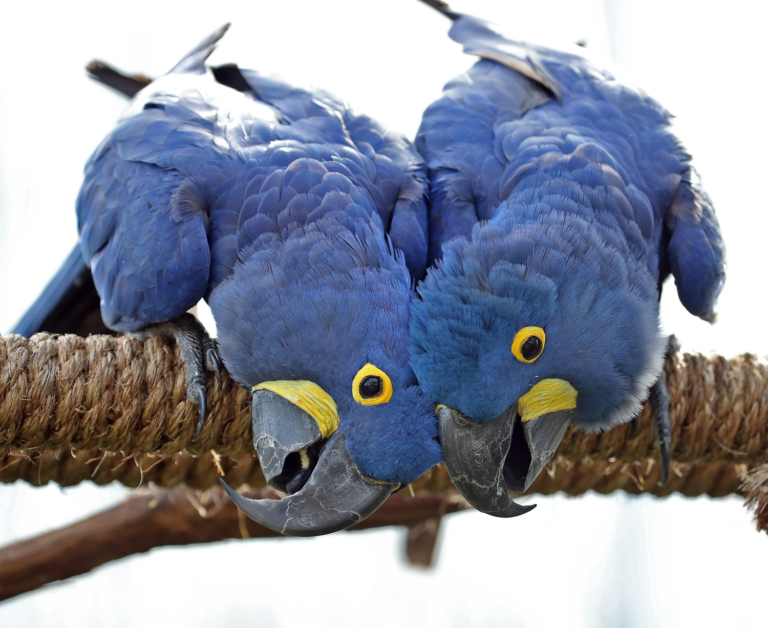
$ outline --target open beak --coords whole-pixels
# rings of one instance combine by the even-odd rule
[[[576,415],[576,392],[568,383],[561,380],[544,380],[497,417],[484,423],[477,423],[442,405],[438,411],[440,438],[445,464],[454,483],[461,494],[477,510],[498,517],[514,517],[530,511],[535,505],[521,506],[509,498],[507,490],[522,492],[528,488],[554,454],[568,426]]]
[[[337,431],[320,447],[316,466],[301,489],[297,492],[280,500],[254,500],[241,496],[222,480],[225,489],[240,510],[256,522],[272,530],[288,536],[313,536],[326,534],[345,529],[364,520],[380,506],[393,491],[393,486],[383,483],[369,483],[361,477],[353,460],[346,447],[344,435]]]
[[[261,389],[253,391],[252,414],[253,442],[266,480],[269,485],[283,492],[294,493],[301,489],[308,480],[317,461],[317,449],[323,439],[323,435],[317,421],[308,413],[295,404],[273,391]]]
[[[323,441],[328,439],[338,428],[339,420],[336,405],[332,397],[316,384],[307,380],[280,380],[263,382],[253,387],[252,414],[253,442],[268,484],[283,492],[294,493],[301,489],[308,480],[317,461],[318,451]]]
[[[315,536],[342,530],[365,519],[379,507],[396,488],[390,484],[369,482],[362,478],[352,457],[346,447],[345,438],[338,430],[339,421],[335,402],[322,388],[307,380],[262,382],[253,388],[252,421],[254,443],[267,483],[290,496],[278,500],[253,500],[241,496],[222,481],[227,492],[238,507],[249,517],[264,526],[288,536]]]

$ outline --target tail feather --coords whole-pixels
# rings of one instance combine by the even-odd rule
[[[442,0],[420,0],[454,22],[449,32],[449,37],[463,46],[463,53],[495,61],[512,69],[541,84],[549,90],[558,101],[562,102],[562,91],[559,84],[542,62],[537,49],[524,43],[511,40],[504,36],[495,25],[475,17],[453,11],[448,4]]]
[[[130,98],[134,97],[140,91],[154,80],[142,75],[126,75],[105,63],[98,60],[93,60],[85,67],[91,78]],[[218,42],[231,26],[227,23],[205,39],[172,68],[169,74],[187,72],[199,74],[206,72],[205,61],[215,49]],[[218,81],[240,91],[248,91],[242,88],[243,84],[247,85],[236,67],[227,65],[213,70],[219,80],[218,72],[225,80]],[[228,81],[237,81],[239,75],[241,80],[235,85],[229,85]]]
[[[202,74],[206,72],[205,62],[215,49],[219,41],[231,26],[228,22],[206,38],[191,51],[178,63],[168,73],[187,73]]]
[[[507,39],[492,23],[467,15],[460,15],[455,21],[449,32],[449,37],[458,43],[462,44],[464,53],[495,61],[510,68],[539,83],[551,91],[558,101],[562,101],[562,90],[558,81],[545,66],[536,48],[527,44]]]
[[[37,299],[14,328],[12,332],[28,337],[39,332],[45,332],[62,334],[69,333],[85,336],[92,334],[115,334],[103,324],[100,311],[100,299],[92,279],[90,270],[83,260],[78,244],[70,254],[62,266]]]

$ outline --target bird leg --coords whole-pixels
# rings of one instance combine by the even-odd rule
[[[199,418],[195,435],[195,439],[199,436],[205,420],[206,412],[205,381],[205,370],[215,373],[217,384],[221,388],[221,364],[220,359],[215,341],[210,337],[200,322],[192,314],[186,313],[178,317],[166,322],[150,326],[130,335],[141,338],[148,338],[154,336],[162,336],[174,339],[179,347],[181,359],[186,369],[187,401],[199,406]]]
[[[648,399],[654,415],[655,439],[660,451],[662,466],[662,473],[658,486],[664,486],[669,479],[671,459],[670,453],[671,441],[671,427],[669,413],[670,399],[666,383],[666,374],[663,368],[658,379],[650,389]],[[667,347],[665,355],[679,351],[679,343],[674,335],[670,335],[667,340]],[[639,423],[639,415],[631,419],[631,431],[628,439],[634,439],[638,433]]]
[[[661,454],[662,472],[659,485],[664,486],[669,479],[671,458],[670,454],[671,440],[671,428],[669,412],[670,399],[667,387],[665,369],[662,368],[659,378],[650,390],[649,398],[655,419],[655,430],[656,440]],[[679,352],[680,346],[676,336],[670,335],[667,340],[667,347],[665,353],[665,363],[667,355]]]
[[[656,441],[660,451],[662,467],[662,471],[659,486],[663,486],[668,482],[670,471],[670,453],[671,431],[669,412],[670,397],[667,389],[665,372],[664,369],[655,384],[651,387],[649,398],[655,419],[655,429]]]

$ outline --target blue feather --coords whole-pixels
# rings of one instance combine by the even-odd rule
[[[209,301],[217,325],[221,355],[230,373],[243,387],[280,379],[308,379],[320,385],[336,402],[347,447],[364,477],[407,484],[441,460],[433,405],[422,397],[408,359],[408,324],[413,283],[424,275],[427,258],[425,167],[411,143],[324,92],[299,89],[243,69],[244,84],[238,90],[219,83],[204,63],[225,28],[201,44],[168,74],[139,92],[124,116],[90,159],[77,207],[83,256],[92,269],[106,324],[115,330],[135,330],[179,316],[203,297]],[[369,361],[388,374],[395,389],[390,403],[365,407],[352,399],[354,374]]]
[[[429,260],[439,260],[421,285],[411,322],[412,365],[427,396],[481,423],[501,414],[542,379],[553,378],[569,381],[578,392],[576,424],[595,431],[632,419],[660,372],[665,343],[659,329],[658,288],[671,270],[682,302],[694,314],[710,319],[724,279],[724,249],[715,215],[708,197],[691,181],[691,159],[669,129],[670,115],[655,101],[590,65],[581,57],[508,40],[488,24],[469,16],[459,16],[449,34],[470,53],[483,57],[465,75],[446,84],[442,97],[426,109],[416,144],[426,159],[431,193]],[[547,332],[545,350],[533,363],[518,362],[509,350],[516,333],[525,326],[540,326]]]

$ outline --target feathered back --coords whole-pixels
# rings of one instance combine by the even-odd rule
[[[443,243],[457,236],[467,237],[475,221],[490,220],[506,208],[511,195],[518,194],[526,186],[536,189],[536,173],[555,166],[558,160],[567,159],[572,165],[562,166],[563,172],[581,168],[574,158],[586,159],[594,173],[590,186],[604,187],[625,198],[619,211],[609,216],[600,211],[593,216],[611,230],[615,223],[646,259],[650,270],[660,284],[671,270],[675,276],[681,301],[694,314],[711,320],[715,302],[724,282],[724,248],[712,204],[698,185],[690,156],[669,129],[671,115],[654,100],[638,90],[621,83],[580,56],[510,40],[491,24],[464,14],[456,20],[449,35],[470,53],[483,57],[467,74],[446,84],[444,96],[427,109],[416,143],[428,161],[432,201],[430,259],[439,259]]]

